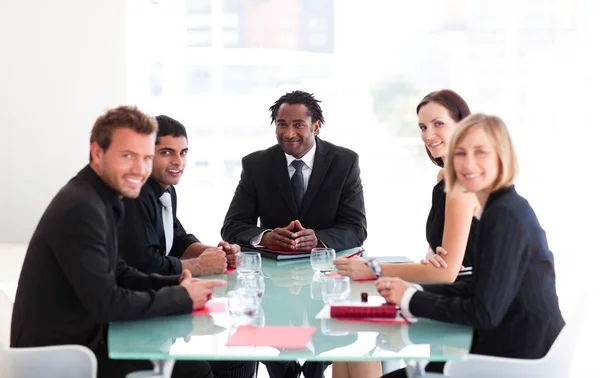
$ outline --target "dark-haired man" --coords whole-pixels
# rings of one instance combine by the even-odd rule
[[[88,347],[95,353],[98,363],[98,377],[123,377],[132,371],[153,369],[149,361],[111,360],[108,356],[106,331],[110,322],[187,313],[202,307],[211,295],[215,286],[224,286],[226,281],[192,279],[190,272],[186,270],[179,276],[146,275],[126,265],[118,253],[118,237],[123,214],[121,198],[136,198],[151,171],[157,127],[156,120],[133,107],[123,106],[110,110],[96,120],[90,137],[90,163],[84,168],[59,191],[44,213],[29,243],[19,280],[11,323],[11,347],[25,347],[76,344]],[[172,377],[213,377],[210,365],[204,361],[176,362]]]
[[[183,124],[168,116],[161,115],[156,117],[158,128],[151,176],[141,190],[138,198],[124,200],[125,216],[120,253],[127,263],[145,273],[157,273],[167,275],[178,274],[187,269],[195,276],[200,275],[223,274],[228,266],[236,267],[236,254],[239,250],[239,246],[221,241],[216,248],[202,244],[194,235],[188,234],[177,217],[177,195],[175,189],[186,167],[188,148],[187,132]],[[256,364],[252,362],[230,361],[209,361],[215,377],[247,378],[253,377]]]
[[[324,119],[319,102],[313,95],[302,91],[294,91],[281,96],[270,108],[271,120],[276,126],[277,144],[265,150],[255,152],[243,158],[241,178],[225,218],[221,233],[222,238],[229,242],[264,246],[271,249],[309,251],[313,248],[323,246],[342,250],[361,246],[366,238],[366,219],[363,192],[357,154],[351,150],[331,144],[318,138]],[[295,377],[298,373],[298,365],[279,366],[275,363],[267,363],[271,377]],[[305,377],[321,377],[326,363],[306,363],[303,369]],[[260,218],[260,226],[256,225]]]
[[[294,91],[284,95],[271,106],[271,121],[276,124],[277,144],[265,150],[255,152],[243,158],[241,178],[221,229],[221,237],[230,243],[259,244],[272,249],[297,250],[310,250],[321,245],[340,250],[361,246],[366,238],[366,219],[363,193],[357,154],[351,150],[331,144],[318,138],[324,120],[319,101],[311,94],[301,91]],[[260,218],[260,226],[256,225]]]
[[[228,265],[233,268],[236,264],[236,254],[239,250],[239,246],[223,242],[218,243],[217,248],[202,244],[193,234],[188,234],[177,217],[177,196],[175,188],[184,172],[186,165],[188,149],[188,142],[186,129],[179,121],[164,115],[156,116],[158,128],[152,172],[151,176],[141,190],[140,195],[137,199],[124,200],[125,211],[124,229],[121,246],[121,254],[128,264],[146,273],[179,274],[187,268],[194,276],[224,273]]]

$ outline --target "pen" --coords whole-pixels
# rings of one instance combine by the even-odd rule
[[[360,249],[356,252],[346,256],[346,258],[351,258],[360,254],[364,252],[364,249],[360,248],[362,249]]]

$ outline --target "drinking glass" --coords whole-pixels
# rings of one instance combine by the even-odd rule
[[[311,252],[310,259],[311,266],[314,272],[327,273],[332,271],[334,266],[333,261],[335,258],[335,249],[329,248],[313,248]]]
[[[322,284],[322,295],[323,299],[326,304],[332,304],[336,302],[342,302],[349,298],[351,290],[350,287],[350,281],[349,277],[345,276],[324,276]]]
[[[249,325],[259,327],[261,327],[265,326],[265,314],[263,309],[260,305],[255,315],[251,321]]]
[[[242,288],[231,291],[226,294],[228,310],[233,321],[234,326],[247,325],[251,323],[259,308],[260,303],[257,292],[243,289]]]
[[[318,273],[313,275],[311,282],[310,287],[311,298],[317,300],[321,300],[323,299],[322,295],[324,279],[326,276]]]
[[[256,252],[240,252],[238,256],[237,263],[237,270],[238,274],[243,275],[247,275],[258,274],[261,270],[261,257],[260,253]]]
[[[261,301],[264,294],[265,288],[265,282],[264,278],[262,274],[253,274],[251,275],[240,275],[237,280],[236,288],[251,291],[256,292],[259,299]]]

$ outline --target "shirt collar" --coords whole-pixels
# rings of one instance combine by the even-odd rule
[[[313,145],[309,151],[301,158],[297,159],[291,155],[284,153],[286,158],[287,164],[288,167],[295,160],[302,160],[305,165],[310,169],[312,170],[314,164],[316,149],[316,144],[317,146],[316,139]]]
[[[150,177],[147,181],[146,185],[147,185],[151,188],[157,199],[159,199],[164,193],[168,191],[168,188],[166,189],[163,188],[158,181],[155,180]]]

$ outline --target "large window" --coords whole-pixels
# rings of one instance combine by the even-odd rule
[[[589,203],[579,192],[591,195],[591,160],[598,138],[597,126],[589,126],[597,117],[584,112],[597,89],[595,46],[597,2],[592,0],[430,0],[420,1],[272,0],[132,1],[128,18],[131,24],[129,86],[130,101],[155,114],[164,113],[182,121],[190,131],[189,165],[178,189],[181,197],[180,217],[187,228],[208,243],[217,243],[221,224],[239,178],[241,156],[275,144],[274,126],[270,124],[268,108],[279,96],[295,88],[314,93],[322,102],[326,121],[320,137],[355,150],[360,154],[368,220],[367,248],[379,254],[401,254],[418,260],[426,251],[424,229],[437,170],[427,158],[418,132],[415,106],[430,90],[453,88],[467,100],[473,110],[497,114],[507,122],[517,146],[521,167],[518,190],[530,200],[549,236],[550,243],[561,266],[568,266],[572,250],[584,247],[585,230],[592,231]]]

